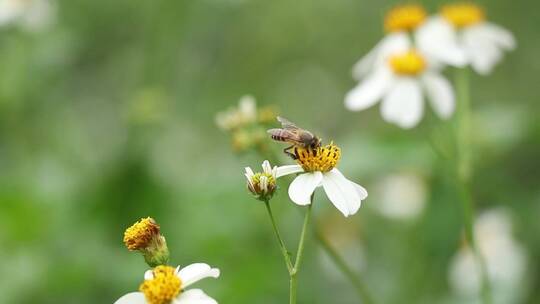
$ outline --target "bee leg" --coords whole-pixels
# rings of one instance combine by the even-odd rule
[[[294,147],[294,145],[290,146],[284,149],[283,152],[289,156],[294,160],[297,160],[297,156],[289,151],[290,149]]]

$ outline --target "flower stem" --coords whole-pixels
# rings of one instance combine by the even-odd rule
[[[285,262],[287,269],[289,273],[290,274],[293,268],[288,251],[277,227],[273,214],[268,200],[266,200],[265,203],[266,209],[272,224],[273,229],[276,237],[278,241],[279,246]]]
[[[305,243],[306,236],[311,215],[311,211],[313,202],[313,196],[312,194],[311,202],[308,206],[305,214],[304,221],[298,245],[297,253],[294,265],[290,274],[290,293],[289,304],[296,304],[297,284],[298,286],[297,277],[298,273],[301,265]]]
[[[327,239],[323,236],[321,232],[316,229],[315,228],[314,232],[316,239],[321,246],[326,252],[339,269],[349,280],[354,287],[361,299],[363,304],[373,304],[374,302],[371,295],[368,291],[366,286],[359,276],[349,267],[345,261],[339,254],[331,245]]]
[[[458,103],[458,120],[456,142],[457,140],[457,175],[464,217],[465,232],[466,240],[471,247],[475,256],[481,275],[481,296],[483,304],[488,304],[492,303],[492,298],[486,263],[476,243],[473,230],[474,210],[474,204],[470,187],[472,176],[472,168],[471,164],[472,146],[470,138],[471,130],[471,109],[469,79],[469,72],[468,67],[456,70],[455,86],[457,91]]]

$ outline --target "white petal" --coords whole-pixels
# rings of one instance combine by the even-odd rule
[[[149,270],[145,271],[144,275],[144,279],[146,280],[150,280],[154,278],[153,270]]]
[[[416,126],[422,117],[423,113],[423,103],[421,89],[417,80],[413,78],[406,77],[398,79],[390,91],[385,97],[382,103],[381,110],[382,117],[388,122],[397,124],[399,126],[406,129]]]
[[[296,177],[290,185],[288,190],[289,196],[293,202],[299,205],[309,205],[311,202],[311,196],[314,191],[320,184],[323,177],[321,172],[316,171],[302,174]]]
[[[389,55],[395,53],[407,50],[411,44],[407,34],[402,32],[387,35],[366,55],[357,62],[353,67],[353,76],[356,80],[360,80],[366,76],[370,72],[385,64],[385,62]]]
[[[508,30],[502,27],[492,23],[486,22],[479,25],[479,29],[486,37],[488,39],[492,41],[501,47],[506,50],[513,50],[516,46],[516,42],[514,37],[512,33]]]
[[[353,185],[359,196],[360,200],[364,200],[368,197],[368,193],[366,189],[360,185],[355,183],[355,182],[350,181]]]
[[[182,288],[185,288],[190,285],[204,278],[211,277],[215,278],[219,277],[220,273],[219,269],[215,268],[211,268],[208,264],[202,263],[194,263],[183,268],[178,272],[178,276],[182,282]]]
[[[442,63],[454,66],[463,67],[467,62],[466,52],[458,45],[457,35],[453,26],[441,17],[432,17],[419,28],[415,34],[418,48],[424,55],[428,57],[428,61],[442,62]]]
[[[345,105],[347,109],[354,111],[358,111],[366,109],[375,104],[383,95],[392,81],[392,74],[387,67],[380,68],[350,91],[347,94],[345,98]]]
[[[343,213],[346,217],[355,213],[360,208],[360,198],[355,188],[351,182],[343,176],[338,169],[334,168],[333,170],[325,173],[322,182],[323,187],[329,199],[338,210]]]
[[[446,119],[450,118],[453,113],[455,109],[455,98],[453,88],[450,82],[443,76],[437,73],[433,72],[428,72],[423,75],[422,79],[427,95],[436,114],[438,114],[441,118]]]
[[[180,296],[173,302],[176,304],[217,304],[217,301],[205,294],[202,290],[198,289],[190,289],[180,294]]]
[[[142,292],[133,292],[125,295],[120,298],[113,303],[115,304],[145,304],[147,303],[144,295]]]
[[[302,172],[304,171],[302,167],[299,165],[288,165],[284,166],[281,166],[276,169],[276,178],[278,178],[287,175]]]
[[[262,164],[263,172],[269,174],[273,173],[272,172],[272,168],[268,160],[265,160]]]
[[[489,74],[497,62],[498,63],[502,58],[502,50],[494,43],[488,39],[487,39],[480,26],[474,26],[463,30],[463,44],[466,49],[471,65],[476,72],[483,75]]]
[[[246,174],[245,174],[248,178],[248,179],[252,177],[254,174],[253,170],[249,167],[245,167],[245,170]]]

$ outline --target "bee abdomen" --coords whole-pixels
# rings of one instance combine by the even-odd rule
[[[281,136],[277,135],[271,135],[271,138],[278,141],[285,141],[285,138]]]

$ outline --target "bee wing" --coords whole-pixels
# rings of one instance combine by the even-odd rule
[[[288,120],[282,117],[278,116],[277,119],[282,125],[282,128],[285,129],[290,130],[299,129],[295,124]]]
[[[267,130],[267,133],[272,134],[270,135],[281,137],[285,139],[286,141],[298,143],[301,142],[300,134],[299,129],[280,129],[274,128],[276,129],[271,129]]]

